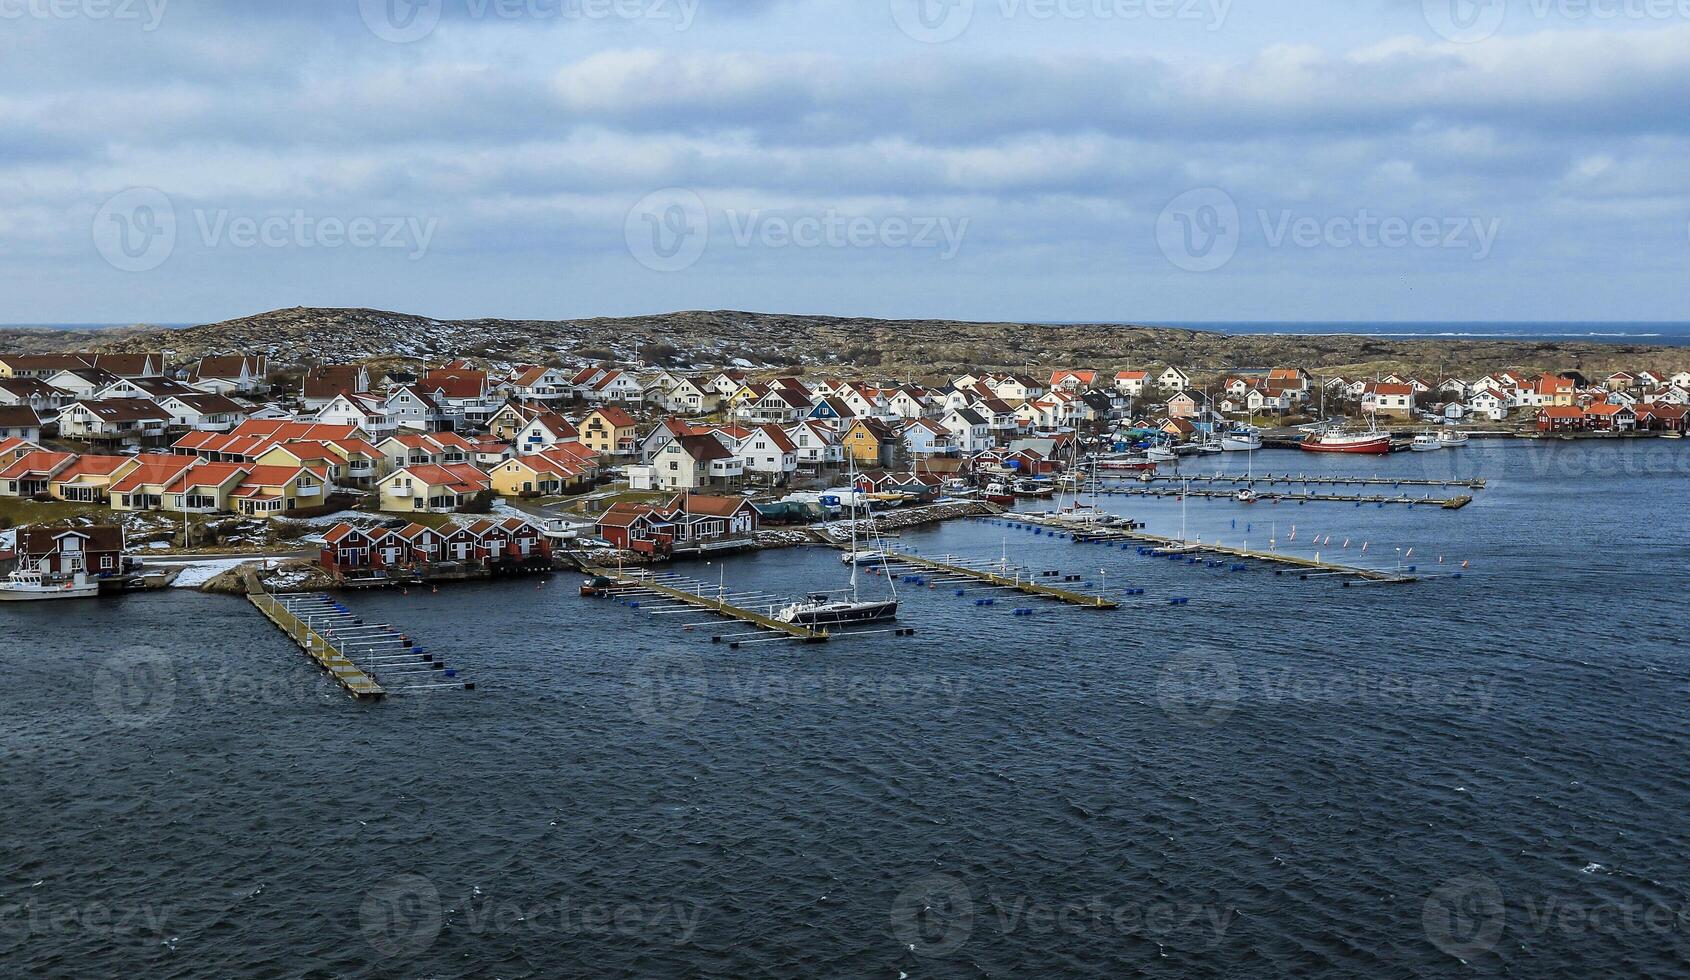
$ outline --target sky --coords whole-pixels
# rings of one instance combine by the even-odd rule
[[[718,309],[888,317],[1141,322],[1262,321],[1690,320],[1690,0],[315,0],[246,4],[173,0],[0,0],[0,323],[202,323],[292,306],[372,307],[442,317],[559,318]]]

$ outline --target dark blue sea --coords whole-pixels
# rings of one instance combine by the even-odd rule
[[[1186,535],[1418,573],[1417,585],[1366,585],[1182,563],[979,520],[906,535],[901,547],[1081,576],[1075,588],[1144,589],[1108,613],[903,585],[905,638],[877,635],[817,646],[712,644],[697,620],[578,597],[576,577],[345,597],[371,620],[395,622],[474,678],[479,688],[354,704],[243,600],[176,591],[60,608],[0,608],[8,708],[0,734],[0,960],[9,976],[547,977],[580,976],[1124,977],[1682,975],[1690,965],[1690,656],[1684,643],[1690,443],[1488,443],[1437,453],[1351,461],[1274,451],[1187,464],[1187,471],[1330,472],[1491,481],[1467,508],[1109,498],[1106,507]],[[790,549],[680,569],[736,588],[786,594],[843,582],[835,553]]]

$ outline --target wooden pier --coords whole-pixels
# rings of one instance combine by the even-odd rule
[[[656,614],[671,614],[676,612],[705,613],[718,618],[736,621],[754,628],[752,634],[714,635],[711,640],[737,647],[746,642],[765,642],[770,639],[814,643],[827,642],[832,634],[777,620],[750,607],[764,604],[772,613],[774,605],[785,604],[772,593],[729,592],[724,585],[714,585],[672,573],[657,573],[643,569],[623,570],[588,568],[587,572],[603,582],[598,594]],[[748,638],[760,634],[773,634],[760,640]]]
[[[993,521],[1013,527],[1038,527],[1049,533],[1065,536],[1078,543],[1131,543],[1150,549],[1147,553],[1159,557],[1187,557],[1200,562],[1205,556],[1256,562],[1289,567],[1297,570],[1302,578],[1332,576],[1388,584],[1408,584],[1419,580],[1411,565],[1408,570],[1396,572],[1343,564],[1271,551],[1264,551],[1197,541],[1189,541],[1148,533],[1140,525],[1126,521],[1106,523],[1046,514],[1014,514]]]
[[[248,593],[248,600],[292,639],[352,696],[362,700],[382,699],[391,693],[449,690],[475,690],[475,682],[463,680],[438,657],[426,651],[390,624],[367,624],[333,598],[322,593],[276,594],[260,591]]]
[[[1013,575],[1005,574],[1010,569],[1001,569],[995,573],[988,568],[971,567],[948,555],[943,561],[897,552],[888,552],[885,557],[890,564],[932,572],[953,580],[977,582],[993,588],[1013,591],[1088,609],[1110,610],[1118,608],[1118,603],[1105,597],[1039,583],[1030,572],[1024,579],[1018,569]]]

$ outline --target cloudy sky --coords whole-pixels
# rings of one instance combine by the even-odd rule
[[[1690,319],[1690,0],[315,0],[246,4],[172,0],[0,0],[0,322],[202,322],[288,306],[368,306],[443,316],[561,317],[723,308],[886,316],[1149,321]]]

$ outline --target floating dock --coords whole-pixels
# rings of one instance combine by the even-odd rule
[[[363,700],[382,699],[390,693],[475,689],[475,682],[464,680],[435,655],[416,645],[411,639],[390,624],[367,624],[330,596],[318,593],[276,594],[253,592],[247,598],[332,676],[351,696]]]
[[[1042,514],[1015,514],[991,522],[1013,528],[1032,529],[1082,543],[1139,545],[1142,553],[1156,557],[1186,558],[1194,563],[1205,560],[1226,559],[1252,561],[1297,569],[1301,578],[1333,576],[1386,584],[1405,584],[1419,581],[1414,565],[1398,572],[1348,565],[1270,551],[1263,551],[1196,541],[1186,541],[1148,533],[1140,525],[1125,521],[1106,523]]]
[[[771,610],[785,601],[773,593],[730,591],[723,585],[707,583],[674,573],[656,573],[646,570],[620,570],[588,568],[587,572],[604,583],[595,593],[654,614],[705,613],[716,618],[732,620],[754,628],[750,633],[713,635],[712,642],[728,642],[736,648],[743,643],[776,640],[819,643],[830,640],[830,633],[783,622],[755,610],[752,606],[764,606]],[[689,629],[698,624],[683,624]]]
[[[976,582],[992,588],[1012,591],[1088,609],[1111,610],[1119,608],[1118,603],[1105,597],[1039,583],[1030,573],[1024,579],[1018,569],[1014,575],[1002,574],[1010,569],[1001,569],[995,572],[987,568],[972,567],[951,556],[945,556],[945,560],[936,560],[898,552],[886,552],[886,559],[889,564],[922,570],[939,575],[950,582]]]
[[[1473,501],[1470,495],[1445,498],[1428,496],[1416,497],[1405,495],[1318,493],[1307,490],[1292,492],[1258,489],[1258,500],[1276,503],[1293,503],[1322,502],[1327,503],[1382,504],[1433,506],[1451,510],[1460,509]],[[1097,486],[1082,485],[1069,491],[1081,495],[1167,497],[1185,494],[1198,498],[1223,499],[1234,497],[1237,490],[1227,489],[1193,488],[1188,490],[1184,487],[1112,485],[1101,484]]]
[[[1392,478],[1381,475],[1370,477],[1332,476],[1312,474],[1272,474],[1254,475],[1232,474],[1185,475],[1175,474],[1153,474],[1148,477],[1101,473],[1098,478],[1108,480],[1127,479],[1153,483],[1199,483],[1235,485],[1248,484],[1319,486],[1383,486],[1400,487],[1409,486],[1482,490],[1486,485],[1486,479],[1449,480]]]

